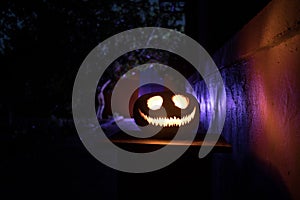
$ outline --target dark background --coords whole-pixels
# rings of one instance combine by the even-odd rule
[[[1,49],[0,53],[1,65],[5,70],[3,80],[3,106],[14,113],[21,113],[25,115],[48,117],[53,112],[65,111],[70,118],[70,108],[71,94],[74,78],[81,63],[90,50],[103,40],[117,33],[131,28],[147,26],[158,26],[170,28],[174,28],[173,24],[164,22],[175,15],[171,12],[158,10],[149,15],[151,4],[147,1],[68,1],[2,1],[0,6],[2,27],[0,45]],[[186,17],[185,33],[199,42],[211,55],[220,47],[237,31],[263,8],[268,1],[186,1],[184,8],[181,12]],[[118,5],[124,9],[113,11],[113,5]],[[144,20],[137,14],[141,9],[145,16]]]
[[[265,6],[270,1],[264,0],[230,1],[215,1],[204,0],[198,1],[186,0],[182,9],[178,13],[171,9],[162,11],[163,0],[155,8],[154,1],[105,1],[71,0],[67,1],[51,0],[31,0],[27,1],[0,1],[0,65],[2,69],[0,110],[1,114],[1,141],[0,190],[2,195],[23,196],[38,194],[51,195],[55,196],[59,193],[72,196],[86,194],[114,198],[115,188],[115,171],[102,165],[87,152],[81,143],[73,126],[71,108],[71,96],[74,79],[81,63],[85,57],[97,44],[115,34],[128,29],[147,26],[157,26],[175,29],[183,32],[200,43],[211,55],[239,30]],[[168,23],[168,19],[179,16],[185,15],[185,23],[181,26],[177,26],[173,23]],[[120,71],[126,72],[126,67]]]

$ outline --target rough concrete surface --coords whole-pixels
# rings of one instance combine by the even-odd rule
[[[214,59],[220,70],[226,87],[227,97],[227,113],[225,125],[222,135],[232,144],[233,150],[231,154],[215,154],[214,167],[213,189],[214,199],[300,199],[300,145],[300,38],[300,0],[273,0],[222,48],[215,54]],[[203,81],[199,80],[194,85],[201,108],[201,121],[204,127],[208,127],[210,107],[205,101],[210,97]]]

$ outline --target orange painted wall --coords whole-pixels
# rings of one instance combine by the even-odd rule
[[[297,35],[269,49],[256,53],[251,59],[252,63],[249,70],[250,80],[250,91],[249,95],[255,107],[254,117],[255,121],[252,125],[250,131],[252,138],[252,144],[251,148],[257,157],[264,161],[269,163],[278,170],[286,185],[295,199],[300,199],[299,184],[300,186],[300,35]]]
[[[230,158],[226,157],[221,161],[216,162],[218,167],[224,169],[215,178],[226,177],[233,182],[238,181],[247,185],[247,181],[251,179],[256,173],[250,169],[254,162],[259,163],[264,163],[263,171],[274,170],[281,188],[286,187],[288,195],[291,199],[300,199],[300,85],[300,0],[273,0],[255,17],[247,24],[222,48],[215,54],[214,58],[218,66],[223,67],[222,74],[225,79],[225,84],[236,75],[225,71],[235,72],[241,70],[244,74],[240,75],[245,82],[243,87],[245,112],[247,119],[239,123],[245,123],[241,126],[247,126],[247,131],[232,134],[233,128],[229,129],[228,126],[233,126],[234,118],[238,115],[228,115],[226,125],[224,129],[224,135],[233,145],[233,152]],[[227,193],[234,189],[227,186],[219,186],[223,187],[222,192]],[[246,160],[250,154],[254,161],[251,165]],[[260,177],[258,176],[252,184],[260,184]],[[236,172],[229,172],[230,168],[235,168]],[[269,187],[267,182],[260,187]],[[227,85],[227,91],[231,91],[231,86]],[[247,151],[241,151],[245,146],[247,147]],[[229,93],[229,100],[234,93]],[[247,178],[244,177],[243,173],[247,174]],[[235,63],[247,63],[241,65]],[[238,106],[231,109],[238,109]],[[242,84],[237,81],[236,84]]]

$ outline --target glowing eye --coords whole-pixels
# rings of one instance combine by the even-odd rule
[[[163,98],[160,96],[154,96],[152,97],[147,100],[147,105],[149,109],[153,110],[157,110],[161,108],[163,102]]]
[[[176,107],[183,109],[187,108],[189,104],[189,99],[186,97],[182,95],[174,95],[172,98],[172,100],[174,103]]]

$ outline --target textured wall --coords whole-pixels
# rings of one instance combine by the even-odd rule
[[[233,152],[229,154],[214,154],[213,193],[215,199],[300,199],[300,78],[300,0],[275,0],[270,3],[225,45],[214,57],[216,63],[219,67],[226,86],[227,98],[227,115],[223,135],[233,146]],[[195,85],[202,110],[200,116],[205,128],[208,124],[209,106],[205,102],[208,95],[203,81],[198,81]]]

